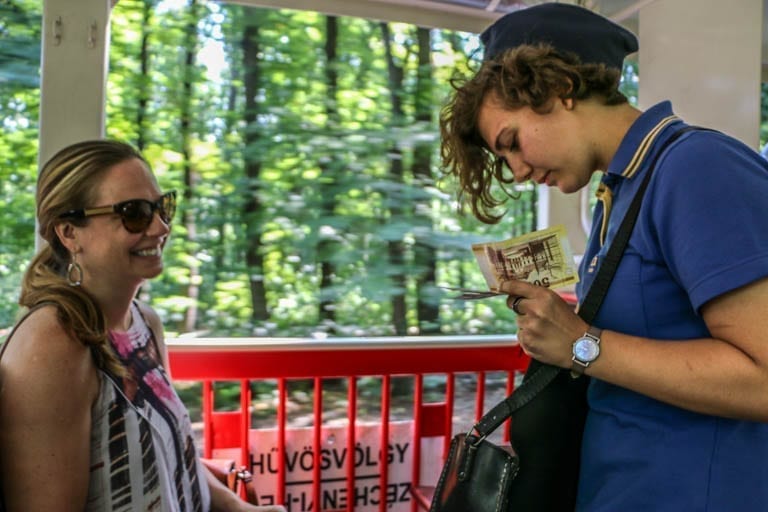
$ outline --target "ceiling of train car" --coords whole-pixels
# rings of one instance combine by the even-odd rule
[[[311,10],[328,14],[354,16],[389,21],[405,22],[423,26],[479,33],[494,20],[505,13],[544,2],[544,0],[224,0],[233,3],[266,7]],[[638,9],[657,0],[577,0],[568,2],[583,5],[623,24],[631,29],[635,29]]]
[[[354,16],[392,22],[404,22],[422,26],[479,33],[498,17],[514,10],[542,3],[548,0],[218,0],[247,5],[278,8],[309,10],[342,16]],[[638,12],[643,7],[660,0],[561,0],[562,2],[583,5],[623,25],[636,34],[638,31]],[[763,61],[763,69],[768,71],[768,29],[764,29],[762,49]],[[768,26],[768,0],[763,0],[763,27]]]

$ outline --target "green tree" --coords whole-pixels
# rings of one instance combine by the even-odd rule
[[[249,150],[261,146],[263,137],[258,125],[260,115],[266,110],[260,100],[261,74],[260,54],[261,50],[259,34],[263,16],[263,10],[246,9],[242,41],[245,103],[244,116],[246,127],[244,138],[246,148],[245,155],[245,173],[248,185],[244,188],[244,217],[248,226],[247,233],[246,261],[250,278],[250,287],[254,322],[263,322],[269,320],[269,314],[266,295],[263,243],[262,219],[264,215],[262,202],[260,177],[263,165],[262,157],[259,151]]]
[[[34,193],[37,170],[37,132],[39,112],[39,74],[42,9],[38,2],[27,0],[0,1],[0,255],[0,327],[10,325],[16,315],[20,281],[28,262],[34,253],[35,237],[35,220]]]
[[[502,238],[531,226],[533,193],[525,189],[513,204],[515,218],[500,226],[484,226],[457,212],[449,184],[441,183],[435,157],[438,140],[434,121],[453,71],[472,68],[474,36],[359,19],[188,0],[185,4],[136,0],[122,0],[113,8],[107,106],[107,135],[139,145],[151,163],[163,188],[181,191],[180,211],[166,250],[166,271],[142,289],[142,297],[155,305],[171,335],[189,330],[214,335],[307,335],[321,329],[337,335],[404,334],[417,327],[421,332],[495,332],[511,330],[515,324],[501,302],[455,303],[437,285],[484,286],[468,246],[474,241]],[[0,303],[3,325],[11,324],[21,274],[34,249],[34,183],[36,172],[38,86],[29,77],[39,65],[30,52],[16,57],[27,71],[1,74],[16,80],[0,80],[3,165],[0,283],[8,292]],[[0,4],[3,13],[14,11],[0,20],[0,38],[39,42],[39,6],[31,0]]]
[[[416,128],[425,135],[415,139],[413,163],[414,187],[425,192],[415,199],[415,210],[413,222],[414,240],[414,269],[416,273],[417,312],[419,332],[425,334],[433,334],[439,332],[439,295],[436,287],[437,277],[437,247],[434,241],[433,203],[435,199],[434,194],[425,193],[435,189],[435,180],[433,176],[432,156],[434,152],[434,112],[435,98],[433,92],[431,31],[425,28],[417,28],[418,57],[414,103]]]
[[[407,334],[406,275],[406,246],[403,240],[406,227],[406,198],[403,194],[393,199],[390,194],[388,203],[390,231],[393,235],[387,240],[390,269],[390,276],[393,290],[391,295],[393,329],[398,336]],[[403,106],[404,84],[404,66],[396,61],[392,47],[394,45],[388,22],[380,24],[388,73],[388,83],[392,128],[396,130],[405,126],[406,118]],[[389,156],[389,178],[393,185],[391,191],[395,194],[404,190],[404,169],[403,154],[398,142],[393,140],[388,150]]]
[[[319,244],[317,250],[321,276],[318,314],[320,322],[331,333],[335,333],[336,314],[333,288],[336,277],[336,267],[333,256],[340,246],[334,240],[334,232],[329,221],[329,225],[319,226],[322,232],[318,233]],[[330,137],[339,132],[341,122],[338,109],[338,66],[338,18],[334,16],[327,16],[325,25],[324,66],[324,76],[326,89],[325,106],[325,130]],[[336,198],[335,184],[338,180],[338,175],[342,170],[339,155],[332,154],[327,158],[319,162],[321,177],[320,189],[321,217],[331,219],[335,216]]]

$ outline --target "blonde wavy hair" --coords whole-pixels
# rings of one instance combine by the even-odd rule
[[[47,242],[32,260],[23,278],[19,302],[22,307],[31,308],[43,303],[53,303],[57,309],[58,318],[64,328],[76,339],[91,349],[96,366],[115,375],[125,375],[125,370],[112,348],[108,338],[105,317],[93,298],[82,287],[69,285],[66,275],[71,256],[56,234],[55,227],[62,222],[59,217],[65,212],[91,205],[96,198],[96,190],[107,170],[124,161],[136,158],[141,160],[149,167],[142,155],[130,145],[113,140],[90,140],[71,145],[57,152],[42,168],[38,177],[36,198],[39,235]],[[89,219],[66,219],[71,223],[82,226],[87,223]]]
[[[503,216],[496,209],[508,200],[511,194],[500,196],[492,190],[495,181],[504,192],[514,182],[514,178],[502,161],[489,149],[479,132],[477,118],[485,97],[493,93],[510,111],[527,106],[540,113],[545,113],[552,98],[569,98],[580,100],[595,97],[601,98],[605,105],[616,105],[626,103],[627,99],[618,89],[622,71],[599,64],[582,64],[577,54],[558,51],[549,44],[519,46],[505,51],[492,59],[484,61],[473,76],[452,78],[451,83],[453,91],[441,111],[440,120],[442,165],[444,173],[457,179],[459,187],[459,200],[468,202],[474,216],[483,222],[491,224],[498,222]]]

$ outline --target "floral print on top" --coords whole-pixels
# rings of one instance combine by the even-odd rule
[[[173,388],[163,366],[157,343],[137,304],[131,305],[132,323],[127,332],[110,331],[109,336],[113,347],[128,371],[123,377],[101,372],[101,392],[92,412],[91,449],[91,475],[87,510],[186,512],[208,512],[210,505],[210,498],[203,470],[198,460],[188,412]]]

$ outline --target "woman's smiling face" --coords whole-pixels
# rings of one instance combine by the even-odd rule
[[[528,106],[513,110],[503,106],[493,94],[486,96],[478,113],[477,124],[480,135],[492,152],[506,162],[517,182],[533,181],[539,184],[558,187],[563,193],[574,193],[588,184],[592,175],[596,171],[595,156],[591,149],[578,113],[575,108],[575,100],[553,98],[544,113],[538,113]]]
[[[162,252],[170,231],[169,226],[161,219],[159,214],[155,211],[152,221],[144,231],[139,233],[131,233],[124,227],[118,214],[104,215],[90,217],[86,226],[79,228],[81,252],[76,256],[84,271],[84,285],[92,286],[96,283],[111,283],[115,286],[137,286],[145,279],[156,277],[163,270]],[[131,159],[118,164],[105,172],[102,180],[97,189],[97,199],[93,206],[109,205],[132,199],[142,199],[156,201],[162,194],[153,175],[140,159]]]

